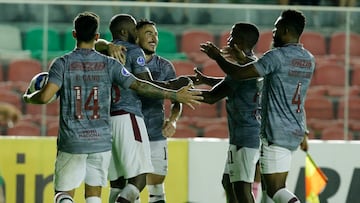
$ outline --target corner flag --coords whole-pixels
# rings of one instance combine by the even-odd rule
[[[306,203],[320,203],[318,195],[320,194],[325,187],[328,180],[328,179],[321,169],[317,166],[311,157],[308,153],[306,153],[305,168],[305,178],[306,198]]]

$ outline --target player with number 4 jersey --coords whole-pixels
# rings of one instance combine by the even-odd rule
[[[300,201],[293,193],[286,189],[286,181],[291,162],[291,155],[294,150],[301,146],[303,150],[307,150],[307,136],[306,119],[304,106],[307,90],[310,84],[315,67],[315,61],[314,56],[299,43],[299,39],[305,27],[305,17],[302,12],[290,9],[282,12],[274,24],[273,35],[273,44],[274,48],[267,52],[256,62],[251,64],[241,65],[232,63],[223,57],[220,50],[212,43],[205,43],[201,45],[201,50],[216,61],[223,71],[235,79],[243,79],[260,76],[264,76],[264,86],[262,102],[262,110],[261,133],[262,143],[260,161],[262,175],[266,184],[266,189],[268,196],[272,198],[275,202],[284,203],[299,203]],[[247,58],[245,54],[235,46],[232,56],[238,61],[242,61],[246,62]]]

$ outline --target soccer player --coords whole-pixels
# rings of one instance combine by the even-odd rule
[[[229,134],[229,144],[228,155],[223,176],[222,183],[226,193],[227,198],[227,202],[232,203],[240,202],[245,203],[254,203],[255,201],[252,191],[252,185],[254,181],[256,166],[259,157],[260,137],[260,103],[263,81],[263,77],[254,77],[250,79],[242,80],[235,80],[228,76],[224,78],[218,78],[205,76],[195,68],[196,74],[193,79],[195,84],[206,84],[214,87],[210,90],[204,90],[202,94],[204,98],[203,102],[213,104],[226,97],[227,97],[226,104]],[[254,24],[240,22],[233,25],[227,43],[227,48],[233,48],[235,45],[244,52],[251,62],[257,60],[253,50],[259,38],[259,30]]]
[[[172,102],[169,119],[164,120],[164,104],[163,100],[141,97],[142,105],[142,111],[147,129],[150,143],[151,155],[151,160],[154,167],[154,172],[147,174],[147,188],[149,192],[149,203],[165,203],[166,197],[165,199],[164,181],[167,173],[168,165],[168,151],[167,138],[173,136],[176,130],[176,122],[181,114],[182,110],[182,104],[177,102]],[[155,54],[159,39],[156,25],[154,22],[146,20],[142,20],[137,23],[138,39],[138,43],[145,53],[146,64],[150,71],[153,79],[157,81],[168,81],[176,78],[175,69],[171,62]]]
[[[262,107],[261,136],[262,141],[260,161],[262,177],[265,183],[268,196],[278,203],[300,203],[298,197],[286,188],[286,181],[288,173],[290,169],[292,153],[295,150],[301,145],[302,149],[307,150],[307,133],[305,111],[304,106],[306,95],[315,67],[315,61],[314,56],[299,43],[299,39],[305,27],[305,17],[301,11],[291,10],[284,10],[276,21],[273,31],[273,44],[274,48],[264,54],[257,62],[244,65],[233,63],[225,59],[222,55],[220,50],[213,43],[209,42],[201,44],[201,50],[217,62],[223,71],[232,78],[241,80],[260,76],[264,76],[264,88],[261,101]],[[245,53],[236,46],[230,54],[238,61],[245,63],[249,61]]]
[[[149,138],[143,116],[141,101],[136,92],[122,88],[114,84],[113,89],[114,93],[111,106],[111,118],[112,122],[114,139],[112,153],[112,157],[109,170],[110,188],[109,203],[117,201],[128,201],[132,202],[139,197],[139,193],[143,190],[146,185],[146,177],[148,173],[152,173],[154,169],[151,160],[151,156]],[[191,80],[185,77],[169,82],[164,82],[154,81],[146,65],[145,55],[142,49],[136,43],[137,38],[136,21],[133,16],[126,14],[119,14],[112,17],[109,27],[113,37],[112,44],[126,46],[126,60],[125,67],[133,74],[137,77],[171,89],[176,89],[180,86],[187,85]],[[97,45],[97,50],[106,50],[108,46],[109,42],[100,41]],[[119,100],[120,96],[122,97],[126,96],[127,100]]]
[[[46,104],[58,92],[60,96],[60,127],[57,144],[58,153],[56,158],[54,178],[55,196],[53,200],[57,203],[72,203],[75,190],[85,180],[85,195],[86,203],[101,203],[101,188],[107,184],[108,169],[111,157],[112,139],[110,116],[111,88],[113,83],[119,85],[124,89],[129,88],[143,95],[158,98],[166,98],[185,103],[191,106],[198,103],[200,93],[195,91],[189,91],[190,86],[183,88],[179,91],[167,90],[154,85],[146,81],[140,80],[135,77],[115,59],[101,54],[94,49],[94,43],[99,37],[99,18],[96,14],[88,12],[78,14],[74,20],[74,28],[73,35],[77,42],[77,49],[54,60],[50,66],[48,82],[42,89],[31,93],[27,90],[23,96],[24,102],[36,104]],[[128,100],[127,95],[121,95],[120,100]]]

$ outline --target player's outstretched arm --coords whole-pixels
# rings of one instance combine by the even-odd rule
[[[198,104],[200,104],[200,102],[203,98],[200,91],[196,91],[192,90],[191,91],[192,85],[190,84],[182,88],[177,91],[163,88],[147,81],[143,80],[137,79],[130,86],[130,88],[134,90],[138,93],[144,96],[153,98],[162,99],[169,99],[173,101],[177,101],[181,103],[183,103],[194,109],[193,105]]]
[[[259,75],[255,68],[253,64],[242,65],[235,63],[233,63],[225,59],[221,54],[221,53],[220,49],[210,42],[206,42],[208,43],[204,43],[200,44],[200,50],[205,53],[211,58],[215,60],[220,67],[225,73],[229,75],[234,79],[245,79],[259,77]],[[239,57],[242,59],[246,60],[246,57],[244,56],[242,51],[239,51]]]
[[[225,78],[221,77],[215,77],[204,75],[196,66],[194,69],[195,75],[188,76],[192,81],[195,84],[193,85],[198,85],[205,84],[211,86],[211,87],[214,86],[219,83]]]

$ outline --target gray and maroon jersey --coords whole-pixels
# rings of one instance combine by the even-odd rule
[[[299,145],[302,142],[306,128],[306,123],[304,104],[306,97],[306,93],[310,83],[315,67],[315,60],[313,55],[300,44],[292,43],[282,47],[273,49],[269,51],[254,64],[259,74],[264,77],[264,89],[262,97],[262,123],[261,136],[266,139],[268,143],[283,147],[294,151]]]
[[[142,102],[142,110],[150,141],[166,140],[162,133],[162,128],[164,121],[164,112],[163,99],[154,99],[146,97],[140,97]],[[171,62],[167,60],[156,55],[154,55],[152,59],[147,63],[147,67],[148,67],[151,73],[153,79],[157,81],[165,81],[170,80],[176,78],[175,69]]]
[[[229,137],[229,143],[235,145],[239,147],[259,148],[260,144],[260,125],[261,123],[260,118],[261,109],[260,104],[263,78],[258,78],[243,80],[233,80],[230,76],[226,76],[224,81],[232,90],[232,94],[227,95],[226,104],[227,117],[228,121]]]
[[[128,88],[136,78],[131,74],[116,60],[106,56],[92,49],[77,49],[63,56],[58,58],[51,64],[49,72],[49,82],[54,83],[60,87],[59,93],[60,97],[60,117],[59,124],[58,149],[65,152],[72,153],[93,153],[111,150],[111,143],[112,139],[110,119],[111,88],[113,83],[119,85],[124,89]]]
[[[111,112],[119,111],[122,110],[134,114],[138,116],[143,117],[142,110],[141,112],[142,105],[140,100],[136,92],[130,89],[124,88],[115,84],[113,87],[112,99]],[[112,42],[117,45],[121,45],[125,46],[127,50],[126,53],[126,59],[125,68],[130,72],[135,75],[139,73],[147,72],[148,70],[146,66],[145,55],[142,49],[138,45],[123,41],[116,40]],[[120,99],[125,98],[127,99]]]

